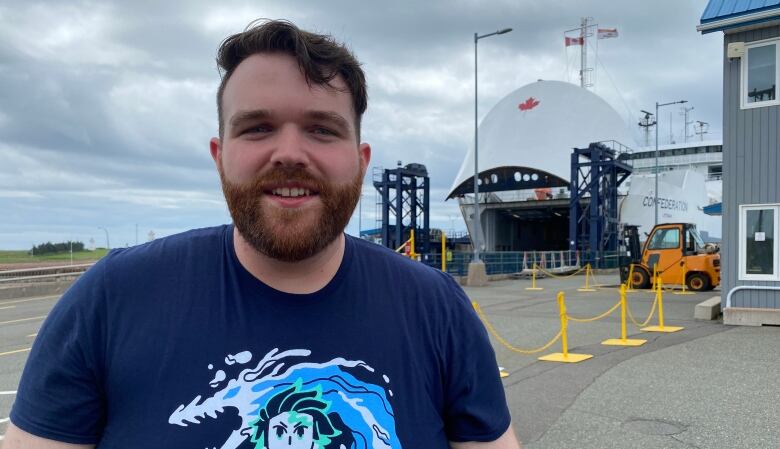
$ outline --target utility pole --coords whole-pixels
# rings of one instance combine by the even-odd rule
[[[689,121],[689,114],[694,108],[693,106],[689,108],[683,106],[681,109],[682,114],[684,117],[684,142],[687,142],[689,137],[694,137],[688,134],[689,125],[693,124],[693,120]]]
[[[638,124],[638,125],[644,129],[645,139],[645,147],[649,146],[650,132],[650,127],[657,125],[657,120],[653,120],[654,114],[644,110],[640,111],[645,114]]]

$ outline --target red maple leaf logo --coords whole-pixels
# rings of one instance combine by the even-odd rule
[[[533,97],[529,97],[525,102],[519,104],[519,109],[522,111],[527,111],[532,109],[541,103]]]

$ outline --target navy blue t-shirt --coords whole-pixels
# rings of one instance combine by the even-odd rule
[[[27,362],[11,414],[13,424],[40,437],[71,443],[96,444],[101,448],[272,448],[278,447],[432,449],[448,447],[447,441],[493,441],[508,429],[510,418],[494,355],[486,333],[463,291],[450,276],[398,255],[383,247],[347,236],[343,261],[332,281],[313,294],[288,294],[271,288],[247,272],[235,256],[231,225],[191,231],[136,247],[113,251],[81,277],[58,302],[41,328]]]

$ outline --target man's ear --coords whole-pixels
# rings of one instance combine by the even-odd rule
[[[214,137],[210,139],[210,153],[212,158],[217,166],[218,170],[221,171],[222,169],[221,165],[222,157],[221,159],[222,149],[221,141],[218,137]]]
[[[361,143],[359,146],[359,153],[361,168],[362,172],[365,173],[370,162],[371,156],[371,146],[367,143]]]

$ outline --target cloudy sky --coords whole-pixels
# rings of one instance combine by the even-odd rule
[[[640,109],[652,110],[654,103],[686,99],[695,109],[691,118],[711,123],[710,138],[720,138],[722,118],[722,33],[701,36],[694,30],[706,5],[706,0],[489,0],[363,2],[340,0],[327,1],[167,2],[143,1],[32,1],[0,6],[0,249],[25,249],[45,241],[79,240],[105,246],[107,229],[112,248],[146,241],[150,230],[158,237],[230,221],[208,149],[209,138],[217,134],[214,98],[219,78],[214,59],[219,42],[258,17],[289,19],[305,29],[329,33],[347,44],[364,64],[369,86],[369,107],[364,120],[363,137],[373,148],[372,166],[393,168],[398,160],[426,164],[431,177],[431,222],[434,227],[465,229],[455,201],[443,201],[473,138],[473,36],[510,26],[514,32],[479,41],[479,117],[483,117],[504,95],[539,78],[577,82],[578,47],[563,48],[563,31],[578,26],[582,16],[592,16],[601,27],[617,27],[620,38],[600,41],[594,92],[603,97],[623,116],[639,142],[643,140],[636,124]],[[374,228],[375,198],[369,172],[364,188],[362,228]],[[677,109],[669,108],[661,118],[660,135],[669,136],[669,112],[673,112],[673,134],[681,140],[683,120]],[[358,234],[357,212],[346,231]]]

